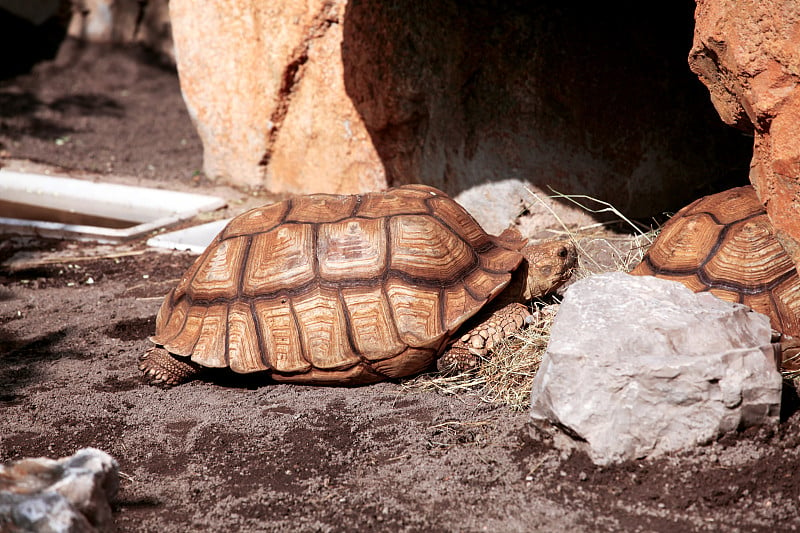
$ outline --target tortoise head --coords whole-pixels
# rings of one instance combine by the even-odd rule
[[[521,252],[527,261],[527,276],[523,296],[526,301],[552,292],[568,280],[577,264],[577,252],[573,242],[560,240],[558,241],[548,241],[536,244],[529,244],[522,248]]]

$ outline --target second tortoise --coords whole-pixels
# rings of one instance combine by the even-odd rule
[[[631,273],[637,275],[652,275],[681,282],[696,292],[707,291],[724,300],[741,303],[769,317],[773,329],[782,334],[784,368],[792,370],[799,368],[797,357],[800,333],[800,278],[795,265],[774,234],[774,229],[752,186],[743,186],[704,197],[683,208],[665,224],[660,234],[641,262]]]
[[[421,185],[410,185],[362,195],[306,195],[249,211],[233,219],[166,296],[156,319],[155,346],[141,358],[139,368],[152,383],[174,385],[190,379],[206,369],[229,369],[237,373],[263,372],[276,381],[318,384],[362,384],[412,375],[427,369],[438,357],[440,369],[471,367],[499,340],[522,327],[530,314],[523,302],[553,291],[567,280],[576,262],[575,248],[568,242],[527,243],[517,232],[507,231],[497,237],[487,234],[461,206],[438,189]]]

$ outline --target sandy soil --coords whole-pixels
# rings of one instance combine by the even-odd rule
[[[116,248],[3,236],[0,249],[0,462],[31,456],[64,456],[91,445],[111,453],[121,464],[122,478],[114,516],[118,531],[688,531],[791,531],[800,527],[800,417],[795,389],[787,387],[784,420],[778,429],[745,432],[683,454],[603,468],[592,465],[585,455],[561,453],[528,425],[528,413],[482,402],[476,394],[445,396],[388,383],[358,388],[320,388],[251,382],[195,382],[167,391],[144,384],[136,368],[137,356],[147,349],[160,299],[193,259],[188,254],[151,251],[140,241]],[[54,61],[38,66],[33,73],[0,82],[0,144],[7,164],[19,167],[41,162],[71,173],[93,172],[114,180],[150,181],[164,185],[227,192],[233,211],[252,200],[250,193],[212,186],[200,175],[201,147],[182,105],[175,72],[132,50],[73,46]]]

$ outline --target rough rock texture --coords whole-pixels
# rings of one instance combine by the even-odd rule
[[[611,272],[581,280],[567,290],[551,332],[551,340],[533,385],[531,417],[540,425],[552,424],[565,430],[597,465],[655,455],[709,442],[726,433],[756,425],[778,423],[783,379],[777,369],[768,318],[742,305],[724,302],[708,293],[695,294],[678,282]]]
[[[504,225],[519,212],[520,197],[531,203],[526,184],[550,194],[548,186],[565,193],[582,193],[608,201],[635,217],[681,206],[734,169],[745,180],[750,143],[718,122],[704,91],[684,65],[690,40],[691,11],[685,5],[650,8],[573,6],[558,2],[383,2],[364,0],[297,3],[289,0],[269,2],[218,0],[201,3],[173,0],[170,5],[179,73],[185,98],[204,142],[206,174],[226,180],[292,192],[352,192],[417,181],[434,185],[454,195],[496,182],[505,187],[494,204]]]
[[[44,458],[35,458],[19,460],[6,466],[0,466],[0,531],[68,532],[107,531],[112,525],[112,515],[109,500],[115,496],[118,488],[118,464],[111,456],[100,450],[92,448],[83,448],[70,457],[55,460]]]
[[[184,97],[204,144],[204,170],[210,177],[222,177],[239,184],[262,185],[273,191],[348,193],[385,187],[386,183],[382,167],[361,119],[349,99],[344,97],[343,65],[341,55],[344,1],[274,2],[215,0],[200,4],[187,0],[173,0],[170,5],[178,67]]]
[[[68,29],[69,36],[84,40],[105,43],[140,43],[174,61],[174,57],[168,6],[168,0],[72,0],[72,14]]]
[[[778,236],[797,264],[800,265],[800,87],[800,4],[793,0],[740,1],[732,0],[697,0],[695,39],[689,58],[690,66],[708,88],[713,102],[722,119],[727,123],[754,134],[754,150],[750,178],[778,231]]]

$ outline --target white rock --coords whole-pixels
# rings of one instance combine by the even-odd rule
[[[551,331],[551,340],[533,385],[531,417],[539,427],[559,427],[572,438],[556,440],[584,449],[597,465],[654,455],[706,443],[725,433],[753,425],[778,423],[782,382],[778,367],[768,318],[742,305],[724,302],[707,293],[695,294],[680,283],[612,272],[578,281],[567,290]]]
[[[116,494],[118,487],[118,464],[109,454],[93,448],[84,448],[73,455],[59,460],[44,458],[33,458],[25,459],[0,467],[0,530],[5,531],[7,525],[11,531],[58,532],[69,532],[104,531],[112,527],[112,516],[109,501]]]

